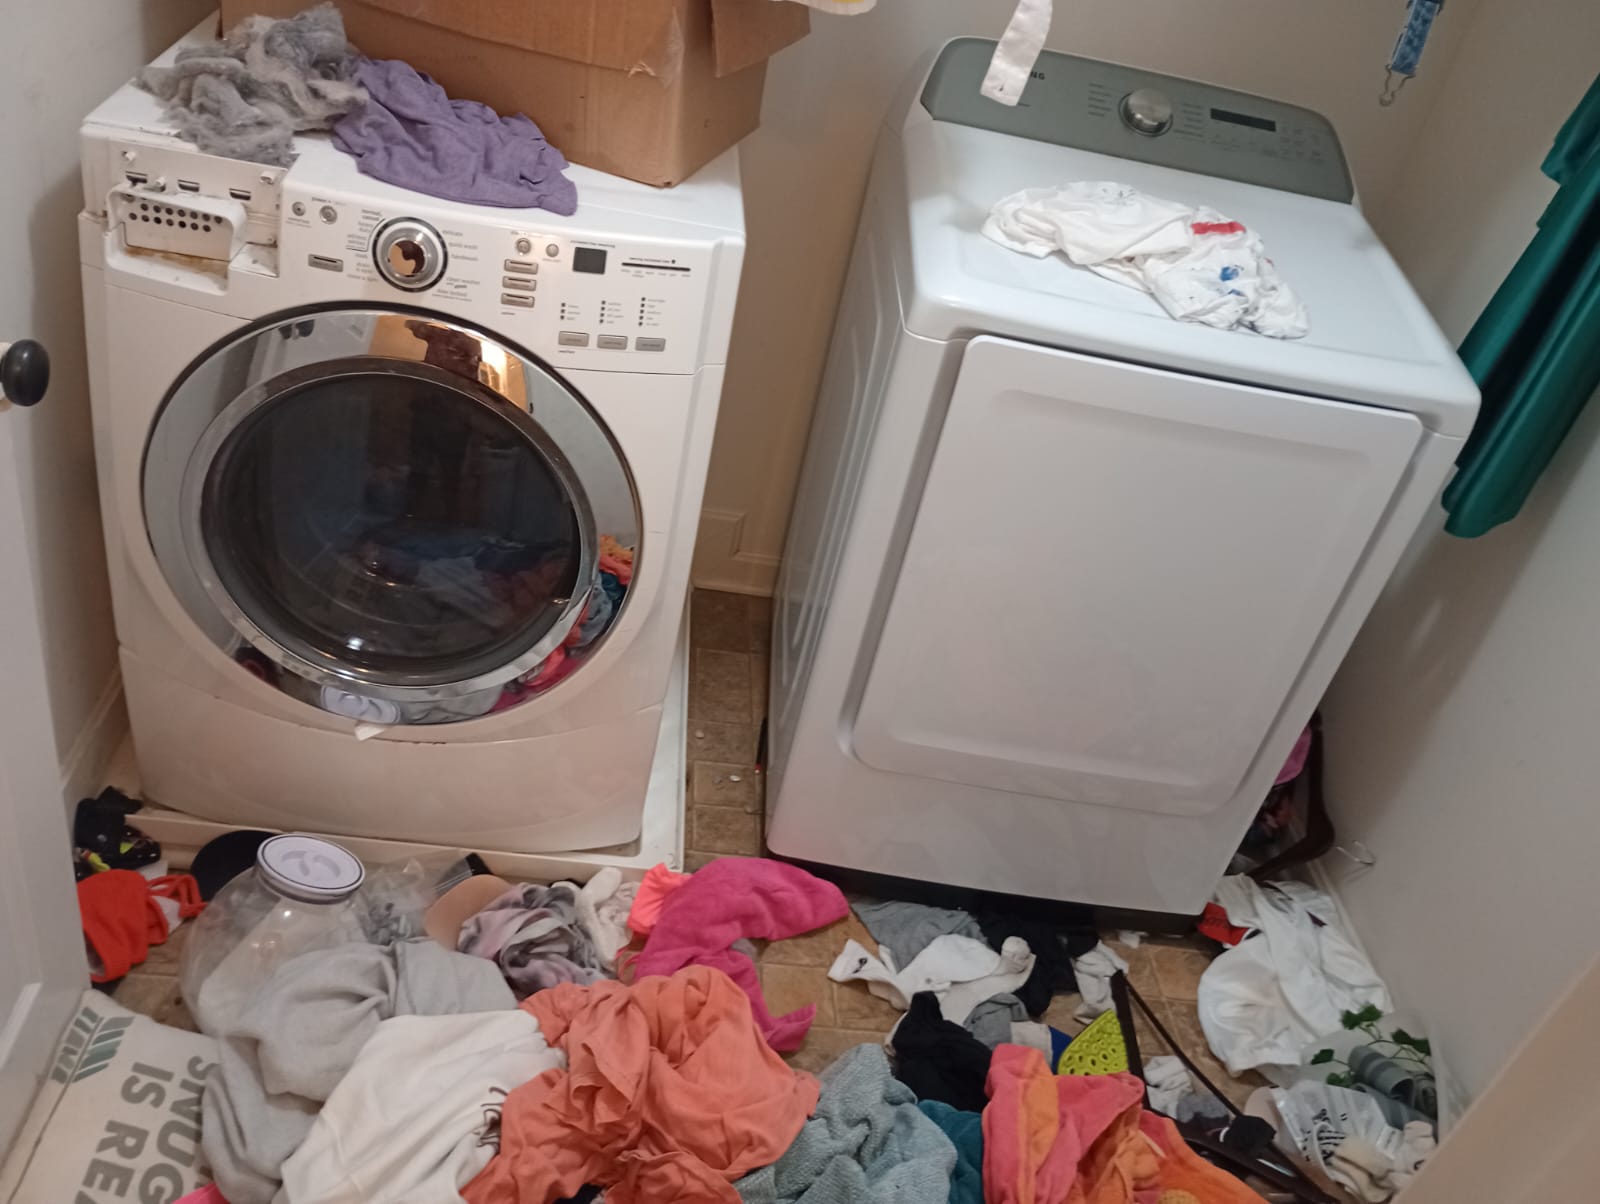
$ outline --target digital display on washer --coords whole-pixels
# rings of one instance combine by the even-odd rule
[[[1277,132],[1277,123],[1273,120],[1216,108],[1211,108],[1210,113],[1213,120],[1273,132]]]
[[[604,249],[578,247],[573,250],[572,268],[576,272],[594,274],[602,274],[606,271],[607,253]]]

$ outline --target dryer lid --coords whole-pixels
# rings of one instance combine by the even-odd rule
[[[1053,142],[937,119],[922,106],[919,90],[906,92],[904,118],[886,135],[878,169],[898,176],[882,203],[903,208],[890,218],[909,224],[909,256],[900,262],[907,328],[926,337],[949,339],[992,333],[1153,366],[1414,412],[1433,430],[1464,437],[1478,412],[1478,390],[1451,346],[1355,205],[1171,166]],[[1275,264],[1309,309],[1312,331],[1305,339],[1287,341],[1173,321],[1151,297],[1072,265],[1059,255],[1036,261],[984,238],[981,227],[994,202],[1024,188],[1049,186],[1078,180],[1114,180],[1174,201],[1209,206],[1259,232]]]

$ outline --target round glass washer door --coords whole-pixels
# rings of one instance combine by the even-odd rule
[[[638,499],[622,456],[601,420],[570,385],[530,354],[464,324],[397,308],[363,307],[292,313],[264,320],[210,348],[172,388],[150,433],[142,479],[146,525],[161,573],[205,634],[246,670],[327,711],[379,723],[438,723],[471,718],[530,699],[574,673],[613,627],[626,599],[639,542]]]

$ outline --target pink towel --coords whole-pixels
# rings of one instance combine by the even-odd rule
[[[669,975],[688,965],[705,965],[725,972],[750,998],[753,1016],[772,1049],[782,1052],[799,1048],[817,1010],[814,1004],[773,1019],[767,1010],[753,962],[730,947],[739,938],[780,940],[806,933],[843,918],[849,909],[840,889],[796,867],[772,860],[726,857],[707,864],[668,897],[653,930],[635,964],[636,976]]]
[[[1079,1182],[1080,1166],[1093,1145],[1110,1135],[1114,1140],[1098,1161],[1102,1172],[1120,1156],[1126,1161],[1140,1151],[1122,1151],[1120,1137],[1135,1135],[1144,1085],[1130,1074],[1053,1076],[1039,1050],[1003,1043],[994,1052],[985,1088],[991,1100],[982,1114],[984,1198],[992,1204],[1040,1204],[1071,1200],[1098,1204],[1093,1183]],[[1122,1176],[1136,1181],[1138,1174]]]
[[[208,1185],[176,1201],[175,1204],[229,1204],[215,1185]]]
[[[673,872],[663,863],[652,867],[645,875],[640,884],[628,917],[628,927],[637,936],[648,936],[659,917],[667,899],[680,887],[691,879],[691,875]]]

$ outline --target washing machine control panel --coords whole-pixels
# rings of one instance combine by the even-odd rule
[[[545,359],[574,366],[630,371],[691,372],[704,361],[704,330],[715,250],[702,242],[620,238],[583,231],[568,219],[551,218],[549,225],[523,224],[530,211],[517,211],[517,223],[462,222],[461,209],[421,205],[403,214],[375,208],[367,200],[318,191],[297,195],[291,179],[283,201],[279,262],[280,275],[296,280],[308,303],[326,300],[389,300],[471,320],[510,338]]]

